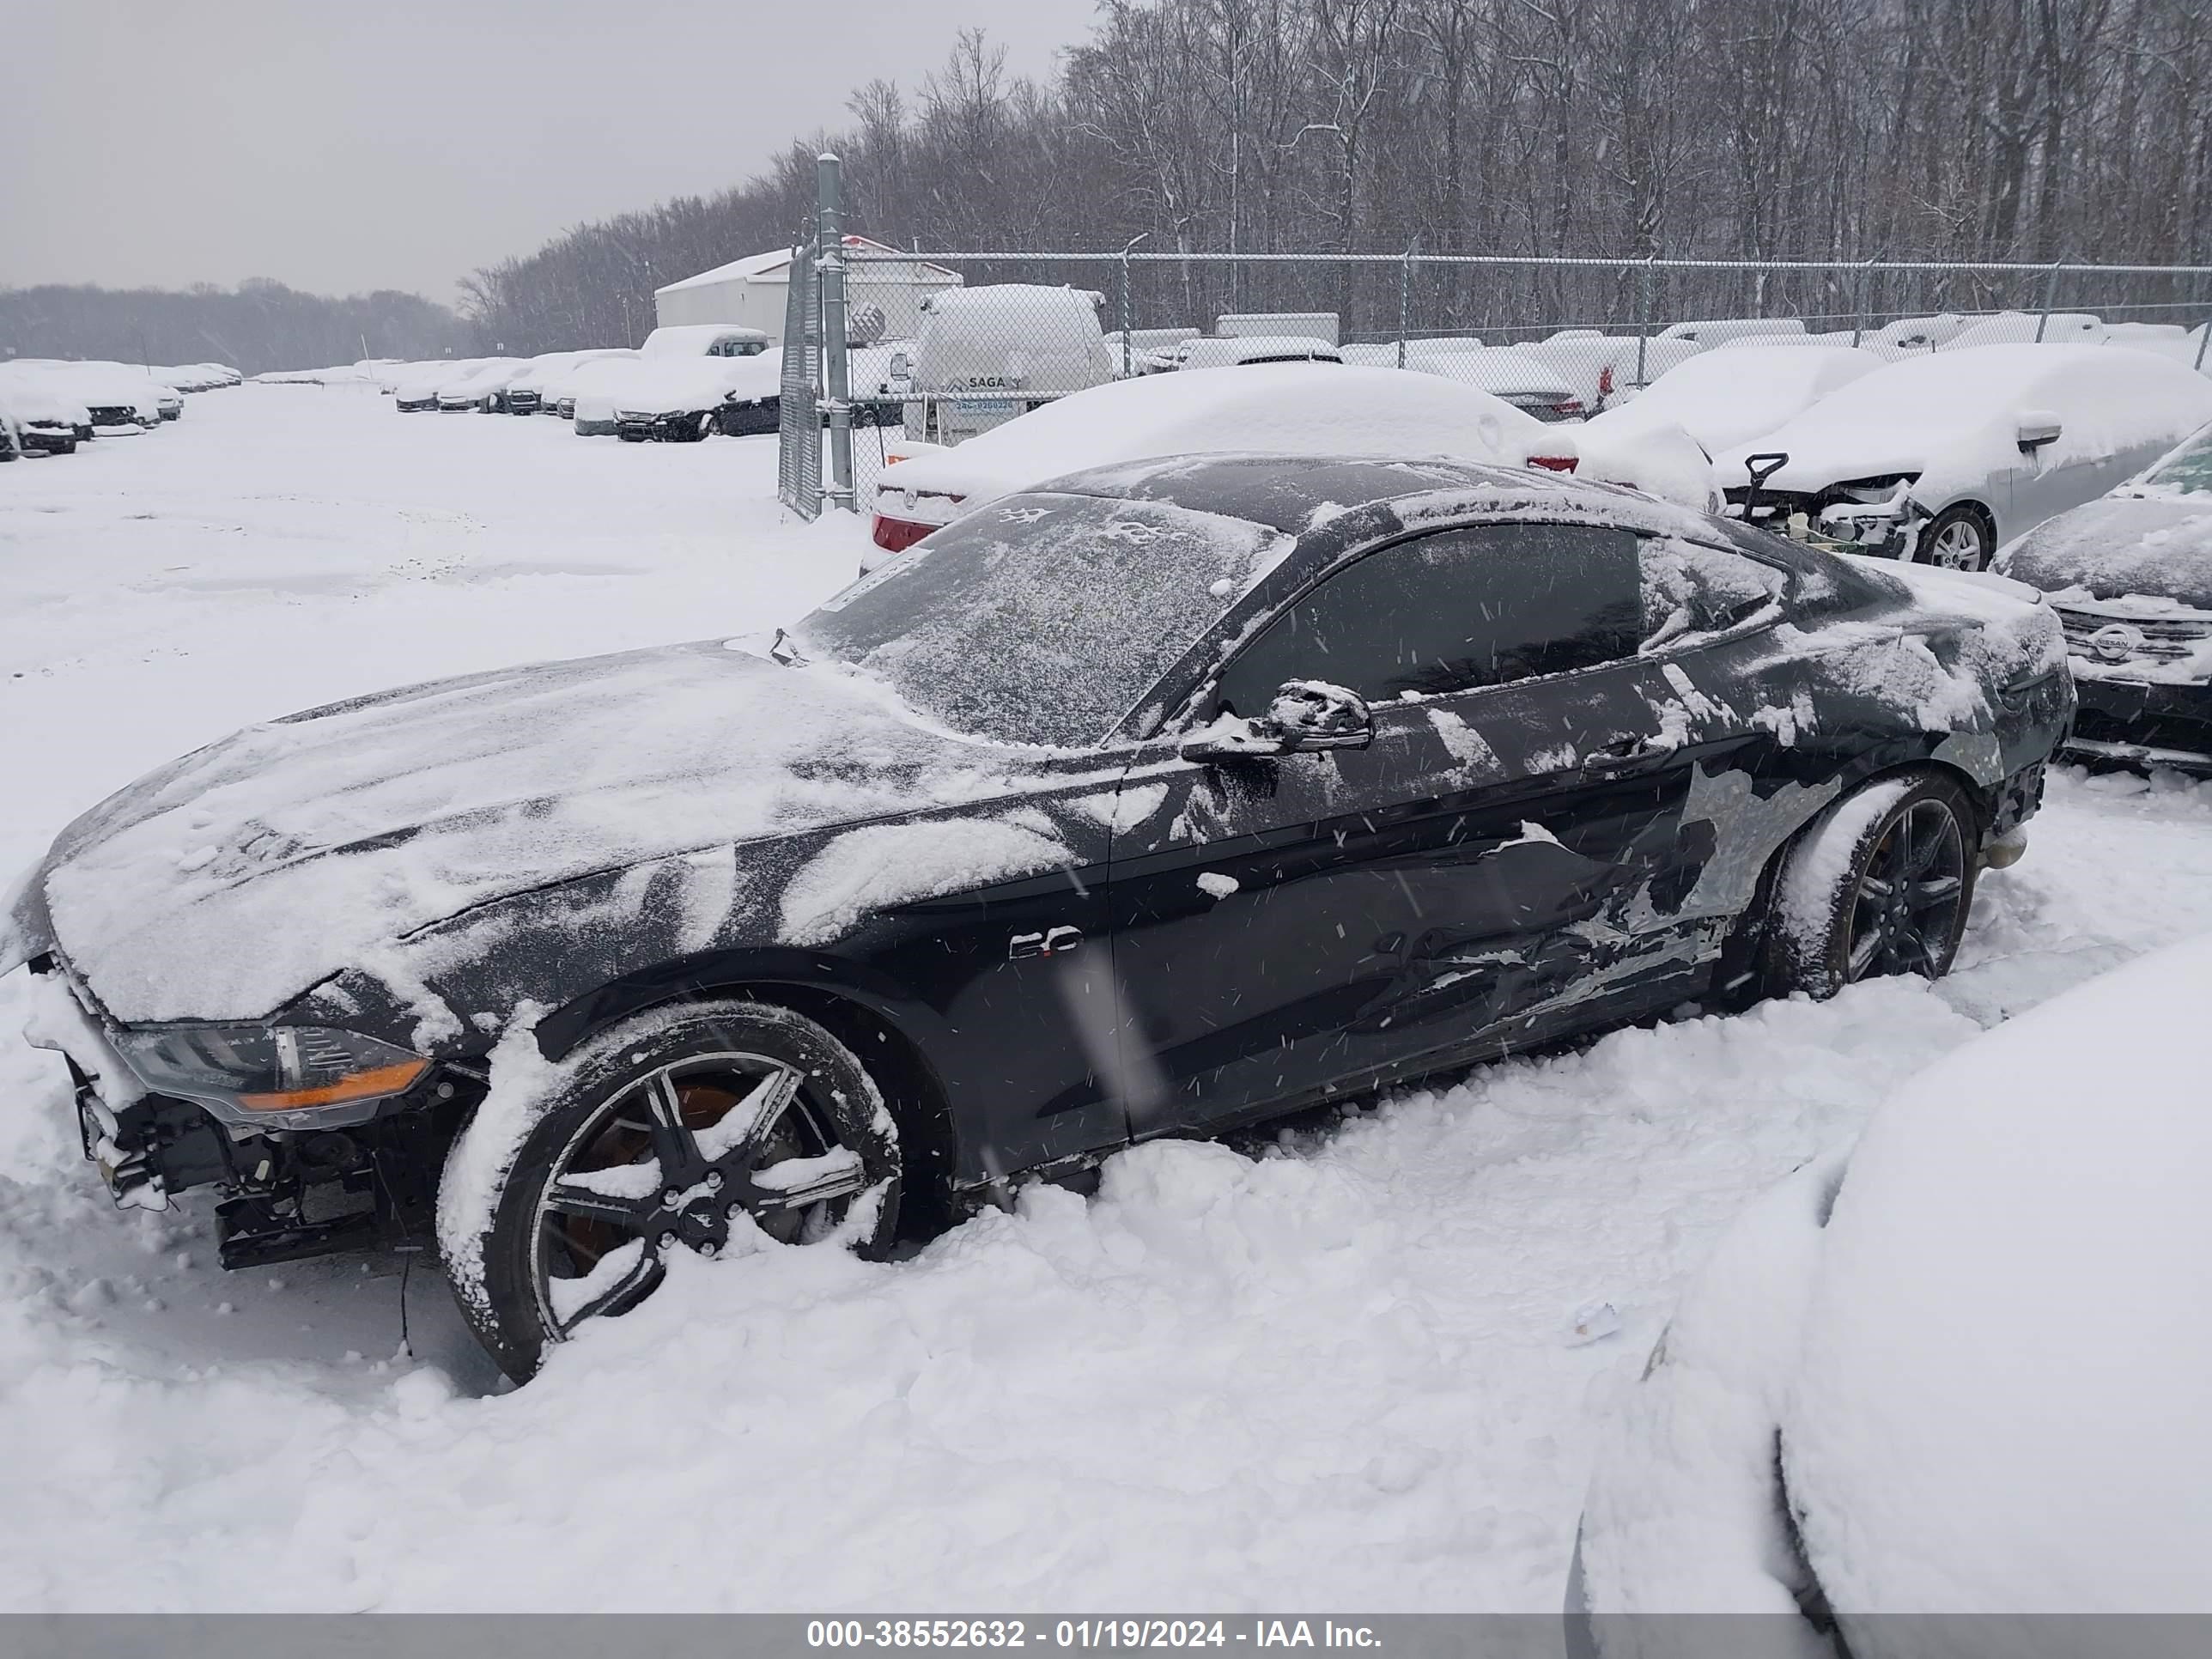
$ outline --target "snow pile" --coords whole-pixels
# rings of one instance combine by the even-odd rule
[[[2033,1012],[1923,1073],[1876,1116],[1856,1151],[1828,1227],[1782,1443],[1809,1555],[1834,1603],[1845,1608],[1990,1613],[2212,1611],[2203,1562],[2212,1546],[2212,1439],[2203,1426],[2212,1368],[2212,1211],[2203,1196],[2212,1148],[2197,1035],[2212,988],[2212,937],[2145,958]]]

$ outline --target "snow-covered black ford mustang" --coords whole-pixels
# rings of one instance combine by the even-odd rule
[[[227,1264],[259,1263],[434,1230],[465,1310],[515,1376],[582,1321],[634,1306],[675,1249],[720,1255],[811,1243],[875,1251],[1034,1176],[1073,1182],[1133,1139],[1204,1133],[1673,1006],[1949,965],[1982,864],[2010,861],[2074,703],[2057,620],[1978,578],[1860,562],[1571,477],[1444,463],[1212,456],[1097,470],[990,503],[776,635],[507,670],[354,700],[252,728],[150,775],[70,826],[17,896],[0,966],[26,959],[40,978],[37,1036],[70,1058],[88,1152],[125,1204],[214,1185]]]

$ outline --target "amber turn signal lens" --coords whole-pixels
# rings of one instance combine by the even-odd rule
[[[281,1092],[244,1093],[237,1097],[240,1105],[248,1110],[271,1111],[329,1105],[366,1097],[384,1097],[401,1093],[421,1077],[430,1063],[427,1060],[416,1059],[359,1072],[330,1085]]]

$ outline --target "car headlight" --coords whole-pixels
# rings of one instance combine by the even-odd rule
[[[191,1027],[117,1033],[114,1044],[140,1079],[154,1092],[218,1102],[249,1113],[281,1113],[381,1099],[403,1093],[422,1077],[431,1063],[424,1057],[370,1036],[333,1028],[246,1025]]]

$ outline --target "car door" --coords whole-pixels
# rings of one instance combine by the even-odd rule
[[[1637,536],[1597,525],[1486,525],[1441,530],[1375,549],[1289,605],[1228,665],[1199,713],[1255,714],[1285,682],[1321,681],[1358,693],[1372,710],[1368,747],[1196,763],[1157,744],[1130,768],[1118,805],[1108,901],[1129,1074],[1150,1079],[1131,1103],[1137,1134],[1209,1127],[1348,1087],[1511,1036],[1589,981],[1595,994],[1664,995],[1681,964],[1652,951],[1656,978],[1641,982],[1630,959],[1645,946],[1602,919],[1678,867],[1680,811],[1699,745],[1684,742],[1683,692],[1665,665],[1638,656],[1646,627]]]

